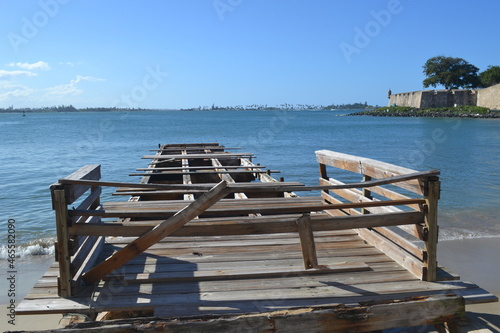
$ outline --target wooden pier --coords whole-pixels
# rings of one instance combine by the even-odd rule
[[[260,332],[358,332],[432,324],[453,331],[464,317],[466,304],[499,301],[496,297],[472,283],[463,281],[437,264],[438,225],[437,213],[440,191],[439,170],[420,172],[370,159],[322,150],[316,152],[319,169],[319,185],[310,186],[297,182],[278,181],[271,176],[274,172],[252,162],[253,153],[235,152],[216,143],[199,144],[164,144],[142,158],[151,160],[147,168],[139,168],[130,176],[142,176],[140,182],[109,182],[101,180],[100,165],[88,165],[50,186],[57,223],[56,261],[17,307],[16,314],[81,313],[95,321],[91,324],[103,331],[121,328],[123,332],[151,329],[172,332],[216,332],[244,330]],[[114,201],[100,202],[103,187],[115,187]]]

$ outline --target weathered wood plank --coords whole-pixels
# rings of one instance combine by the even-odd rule
[[[425,256],[424,251],[420,247],[392,231],[387,229],[382,230],[378,229],[377,230],[393,242],[405,249],[405,250],[423,260]],[[379,202],[364,197],[360,191],[355,189],[349,190],[345,189],[343,190],[339,190],[333,191],[338,195],[350,201],[357,202],[359,201],[364,202]],[[370,212],[377,213],[387,213],[394,210],[399,211],[401,210],[392,209],[395,207],[375,207],[365,209]],[[333,180],[328,181],[321,179],[320,182],[323,183],[327,182],[330,183],[340,183],[339,181]],[[327,194],[323,193],[322,194],[327,201],[333,198]],[[353,210],[351,213],[356,215],[359,213]]]
[[[58,245],[56,249],[59,263],[59,294],[63,297],[71,297],[71,278],[72,280],[70,265],[71,267],[70,259],[69,244],[68,221],[68,215],[66,197],[66,191],[62,190],[54,190],[52,194],[52,199],[56,217],[56,223],[57,241]]]
[[[314,269],[319,267],[318,262],[312,226],[311,225],[311,218],[310,214],[305,214],[297,220],[297,225],[303,257],[304,265],[306,269]]]
[[[192,183],[191,177],[187,170],[183,170],[182,173],[182,183],[191,185]],[[194,200],[194,194],[192,193],[187,193],[183,195],[184,200]],[[189,160],[187,159],[182,159],[181,162],[182,163],[182,167],[188,167],[189,165]],[[187,155],[187,151],[182,149],[181,154],[183,155]],[[146,176],[150,179],[147,179],[152,182],[151,179],[152,176],[148,175]]]
[[[249,174],[266,173],[269,171],[260,170],[261,171],[253,170],[254,171],[248,170],[236,170],[214,171],[205,170],[197,171],[189,171],[172,171],[171,172],[167,171],[154,172],[142,173],[130,173],[129,176],[168,176],[183,175],[187,174],[192,175],[217,174]],[[269,170],[273,173],[277,173],[280,171],[274,170]],[[154,168],[152,171],[156,171]]]
[[[392,240],[385,237],[376,231],[364,228],[356,229],[361,238],[383,252],[389,257],[394,260],[399,264],[409,270],[413,274],[420,279],[423,279],[424,273],[424,263],[399,246],[395,244]],[[366,217],[372,215],[361,215],[361,212],[354,210],[350,210],[349,213]],[[323,194],[324,197],[331,201],[337,200],[327,194]],[[340,214],[349,214],[338,210],[340,211],[333,211]],[[332,211],[327,211],[328,214],[333,214]]]
[[[408,180],[414,180],[420,178],[431,177],[439,174],[439,171],[433,170],[423,172],[419,172],[408,174],[369,181],[339,185],[313,186],[305,186],[300,183],[280,182],[276,181],[263,181],[260,183],[241,183],[229,184],[228,186],[234,192],[274,192],[311,191],[341,189],[364,188],[390,184],[403,184]],[[173,184],[140,184],[134,183],[112,182],[84,180],[60,179],[59,182],[63,184],[86,185],[120,187],[143,188],[172,189],[202,189],[209,190],[212,184],[195,184],[191,185]],[[270,177],[268,174],[264,176]]]
[[[102,187],[98,187],[93,191],[92,191],[86,199],[80,203],[76,209],[79,210],[85,210],[91,208],[94,204],[95,203],[99,201],[101,193],[102,193]],[[73,223],[77,221],[74,217],[72,220]]]
[[[400,247],[389,241],[384,237],[375,231],[367,229],[358,229],[359,235],[370,244],[374,246],[383,252],[389,257],[396,261],[399,264],[404,267],[418,278],[423,280],[424,274],[424,263],[416,258],[410,255]]]
[[[364,174],[379,179],[389,177],[400,176],[417,172],[414,170],[375,160],[326,150],[315,151],[316,153],[318,163],[332,166],[361,174]],[[395,185],[416,193],[422,195],[424,192],[423,183],[416,180],[410,180],[400,183],[395,183]],[[440,174],[437,170],[435,175]]]
[[[78,170],[70,175],[64,178],[66,180],[81,180],[79,181],[91,180],[96,181],[100,179],[101,177],[100,165],[87,165]],[[82,183],[82,185],[74,184],[78,186],[70,186],[66,192],[66,201],[68,205],[73,203],[75,201],[84,193],[91,187]]]
[[[105,261],[93,268],[83,275],[84,281],[88,283],[97,282],[112,271],[126,263],[127,261],[141,253],[160,240],[181,227],[191,220],[205,211],[209,207],[214,204],[219,200],[229,194],[226,182],[222,181],[210,191],[172,217],[155,227],[154,229],[140,237],[128,245],[116,254],[106,259]]]
[[[229,158],[237,158],[241,157],[254,156],[254,154],[245,152],[246,153],[216,153],[194,154],[187,154],[187,158],[192,159],[207,159],[216,158],[220,159]],[[167,155],[146,155],[142,156],[142,159],[155,159],[159,160],[168,159],[178,160],[186,158],[186,156],[181,154],[169,154]]]
[[[186,167],[166,167],[144,168],[136,168],[137,171],[171,171],[192,170],[213,170],[216,168],[213,166],[190,166]],[[239,165],[233,166],[229,166],[225,165],[227,166],[222,166],[226,169],[240,169],[244,170],[253,169],[265,168],[266,167],[262,165],[258,166],[245,166]]]
[[[264,279],[276,277],[291,276],[306,276],[314,274],[327,274],[366,271],[371,269],[366,263],[343,263],[324,267],[303,269],[302,268],[286,267],[259,268],[231,270],[229,269],[222,269],[211,271],[171,272],[142,273],[131,275],[120,276],[119,280],[128,283],[164,283],[183,282],[216,281],[236,279],[249,279],[254,278]],[[113,280],[114,276],[109,276],[104,280]]]
[[[89,270],[97,261],[99,257],[104,246],[105,241],[104,237],[98,237],[94,243],[92,247],[88,252],[84,260],[78,268],[75,273],[71,283],[73,290],[73,294],[78,294],[78,290],[82,283],[82,278],[83,274]]]
[[[83,262],[84,262],[90,251],[93,247],[98,238],[98,236],[86,236],[84,241],[83,243],[74,255],[72,256],[71,261],[71,270],[73,275],[80,267]]]
[[[69,252],[70,256],[75,256],[82,246],[86,240],[87,236],[93,236],[87,234],[77,235],[73,235],[70,230],[72,226],[68,226],[68,232],[71,236],[69,242]],[[77,220],[79,225],[89,224],[92,225],[101,225],[101,218],[96,216],[80,216]]]
[[[226,219],[222,218],[205,218],[190,222],[182,228],[177,230],[170,235],[174,236],[213,236],[259,234],[287,233],[298,232],[296,221],[300,216],[271,218],[263,215],[263,217],[246,217]],[[400,213],[372,214],[366,218],[359,216],[311,216],[311,223],[313,231],[322,231],[345,230],[355,228],[371,228],[381,226],[390,226],[420,223],[424,217],[422,212],[402,212]],[[148,223],[142,222],[121,223],[77,224],[69,228],[70,235],[117,236],[139,236],[150,230],[162,221]]]
[[[402,302],[397,301],[377,303],[363,306],[349,307],[340,306],[297,308],[287,312],[282,311],[262,312],[245,316],[212,316],[208,317],[202,316],[172,321],[167,319],[149,318],[134,319],[132,325],[132,320],[117,320],[109,322],[96,322],[90,328],[104,332],[113,332],[118,329],[124,332],[135,332],[139,330],[153,330],[173,332],[228,332],[244,330],[250,330],[254,332],[284,332],[288,333],[299,332],[363,332],[411,326],[416,326],[453,321],[464,318],[465,314],[465,307],[463,298],[449,295],[438,295],[427,297],[415,297]],[[155,311],[155,315],[163,318],[172,316],[171,308],[160,308],[164,311]],[[89,324],[80,326],[85,330],[89,329]],[[78,330],[80,323],[73,326]]]
[[[109,187],[126,188],[135,190],[140,189],[148,189],[155,190],[153,189],[201,190],[209,191],[216,183],[183,184],[167,184],[145,183],[137,183],[117,182],[90,180],[60,179],[58,183],[62,184]],[[270,183],[240,182],[235,184],[228,184],[228,187],[234,192],[248,192],[246,191],[257,192],[261,191],[264,192],[269,191],[282,192],[282,188],[294,188],[305,189],[308,191],[317,190],[317,187],[310,187],[306,188],[301,182],[280,182]]]
[[[393,262],[371,262],[368,270],[362,270],[345,274],[332,273],[317,275],[299,275],[282,274],[279,279],[271,279],[265,278],[266,283],[262,283],[264,279],[256,278],[246,278],[243,284],[240,280],[217,280],[211,281],[189,282],[182,280],[178,282],[166,283],[143,283],[140,289],[147,293],[151,293],[155,292],[165,294],[188,293],[198,289],[201,292],[227,291],[268,289],[267,290],[302,287],[314,288],[329,283],[340,285],[348,285],[352,286],[361,283],[373,283],[407,281],[415,280],[415,277]],[[57,294],[57,280],[50,275],[45,274],[35,288],[30,291],[30,294],[25,297],[27,299],[50,298]],[[120,289],[120,295],[133,295],[137,293],[137,285],[129,284],[121,284]],[[349,265],[336,263],[332,260],[327,263],[336,267],[340,265]],[[100,290],[104,291],[106,287],[105,283],[96,289],[99,293]],[[123,277],[133,277],[131,274]],[[110,275],[105,279],[111,279]]]
[[[428,231],[427,238],[424,244],[427,252],[426,265],[426,281],[436,281],[437,263],[437,254],[438,232],[438,224],[437,220],[438,208],[438,202],[440,194],[440,180],[434,179],[428,182],[428,192],[426,198],[426,205],[427,207],[425,217],[425,223]]]

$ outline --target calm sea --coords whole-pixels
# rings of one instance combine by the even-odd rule
[[[254,161],[281,172],[278,176],[290,181],[301,181],[308,185],[318,184],[318,171],[314,150],[327,149],[377,159],[422,171],[432,169],[441,169],[442,193],[440,204],[440,237],[444,239],[500,236],[500,219],[498,212],[500,185],[500,120],[421,118],[385,118],[345,116],[349,112],[327,111],[205,111],[197,112],[166,111],[162,112],[97,113],[67,114],[63,113],[13,114],[0,114],[0,233],[1,257],[6,257],[7,227],[9,219],[15,220],[18,254],[22,256],[51,253],[55,230],[55,221],[50,199],[49,185],[87,164],[102,164],[102,179],[112,181],[140,181],[127,175],[148,163],[140,158],[161,143],[204,142],[217,142],[228,147],[241,147],[244,152],[253,152],[258,156]],[[107,191],[103,200],[114,200]]]

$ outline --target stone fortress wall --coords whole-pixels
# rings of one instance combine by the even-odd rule
[[[390,95],[389,102],[389,106],[396,104],[398,106],[407,106],[417,108],[432,108],[451,107],[465,105],[469,105],[485,107],[494,110],[500,110],[500,84],[483,89],[476,89],[470,90],[464,89],[442,90],[426,90],[402,93],[394,94]]]

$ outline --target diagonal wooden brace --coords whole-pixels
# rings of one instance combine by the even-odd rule
[[[163,239],[170,234],[183,226],[193,219],[201,214],[218,201],[228,195],[231,191],[227,186],[226,181],[221,181],[209,191],[168,219],[164,221],[151,230],[135,240],[116,253],[109,257],[104,261],[81,276],[86,283],[93,283],[99,281],[108,274],[115,270]]]

